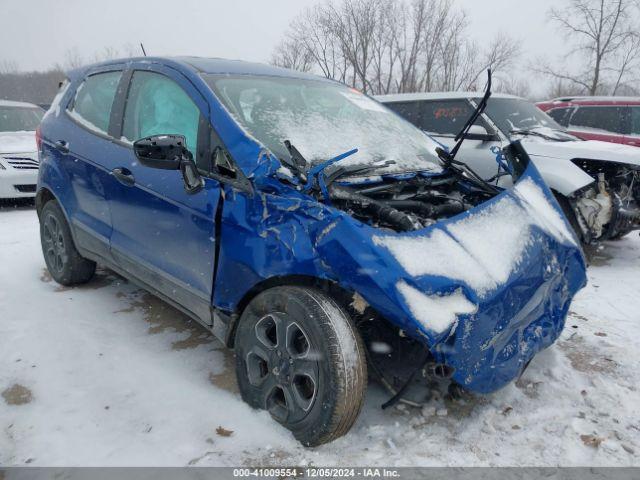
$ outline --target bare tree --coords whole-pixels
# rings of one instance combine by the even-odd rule
[[[558,80],[563,80],[572,84],[585,91],[590,95],[595,95],[602,90],[605,84],[612,84],[611,92],[616,92],[624,81],[638,66],[638,58],[640,54],[638,39],[636,8],[638,4],[636,0],[569,0],[567,8],[561,9],[554,8],[549,11],[550,19],[558,25],[572,45],[563,62],[564,66],[576,62],[579,66],[576,71],[566,68],[555,68],[547,63],[536,70]]]
[[[298,41],[290,35],[286,35],[276,47],[272,55],[271,63],[276,66],[306,72],[310,71],[312,67],[312,57],[306,46]]]
[[[16,61],[4,60],[0,62],[0,74],[10,74],[17,73],[19,70],[18,64]]]
[[[85,59],[83,57],[80,53],[77,47],[73,47],[65,51],[64,58],[62,65],[62,70],[69,70],[74,69],[80,67],[86,63]]]
[[[484,78],[483,73],[487,68],[493,68],[496,72],[508,70],[519,54],[521,45],[505,35],[496,37],[484,50],[468,38],[468,21],[465,12],[456,8],[453,0],[329,0],[311,7],[294,20],[281,42],[273,52],[272,64],[305,71],[317,71],[327,77],[337,79],[371,94],[476,88]]]

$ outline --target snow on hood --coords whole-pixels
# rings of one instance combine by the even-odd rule
[[[470,314],[477,312],[477,306],[468,300],[460,289],[449,295],[427,295],[403,281],[400,281],[397,286],[398,290],[403,296],[413,315],[426,329],[439,333],[443,333],[452,326],[457,320],[457,315]]]
[[[569,141],[565,142],[545,140],[541,138],[528,137],[521,140],[524,147],[530,156],[556,158],[569,161],[573,159],[585,159],[609,161],[636,165],[640,165],[640,149],[632,146],[592,140],[586,141]]]
[[[35,139],[35,132],[31,131],[21,131],[19,132],[0,132],[0,154],[11,153],[29,153],[38,151]]]
[[[551,204],[540,187],[532,179],[524,179],[511,190],[511,195],[504,195],[487,207],[479,209],[457,221],[451,222],[420,236],[378,236],[373,239],[375,243],[388,249],[411,278],[427,275],[439,276],[463,282],[473,290],[479,299],[486,297],[500,286],[507,283],[512,272],[517,268],[532,240],[532,227],[538,227],[563,244],[578,245],[566,222]],[[400,281],[397,287],[415,317],[429,330],[440,333],[454,324],[459,314],[472,312],[475,307],[459,290],[449,296],[453,298],[425,295],[411,287],[404,281]],[[432,323],[428,324],[420,320],[430,318]]]

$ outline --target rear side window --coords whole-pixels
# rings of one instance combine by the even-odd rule
[[[570,128],[586,131],[594,131],[595,133],[614,134],[627,134],[624,119],[627,112],[626,107],[604,106],[579,106],[571,117],[570,124]]]
[[[121,71],[110,72],[95,74],[88,77],[80,86],[77,91],[69,113],[75,119],[86,127],[104,134],[108,132],[111,113],[112,108],[117,89],[122,73]]]
[[[562,126],[567,127],[569,123],[569,115],[568,115],[570,108],[554,108],[546,113],[553,118],[556,122]]]
[[[145,137],[162,134],[179,134],[185,136],[187,148],[195,155],[196,151],[200,116],[199,109],[187,94],[177,83],[161,74],[150,72],[136,71],[133,75],[126,104],[123,127],[123,137],[132,142]]]

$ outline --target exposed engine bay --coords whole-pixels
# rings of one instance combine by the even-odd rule
[[[596,182],[577,192],[569,199],[581,234],[583,243],[592,244],[602,240],[618,238],[636,229],[640,229],[640,169],[634,169],[628,165],[605,161],[581,160],[573,160],[574,164],[593,177]]]
[[[439,221],[459,214],[491,198],[493,195],[484,191],[472,189],[464,190],[457,175],[448,173],[432,177],[424,177],[416,176],[409,179],[390,179],[378,184],[370,185],[335,185],[330,188],[330,197],[333,205],[363,222],[375,227],[390,229],[398,232],[418,230],[429,226]]]

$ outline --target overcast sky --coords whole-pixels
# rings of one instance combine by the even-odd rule
[[[0,0],[0,64],[4,60],[16,62],[20,70],[41,70],[62,62],[66,51],[75,47],[84,58],[92,59],[95,53],[106,46],[122,49],[124,44],[137,45],[143,41],[148,54],[216,56],[267,62],[272,50],[291,20],[307,6],[314,4],[317,0],[47,0]],[[511,0],[457,0],[458,5],[467,11],[471,20],[469,34],[480,42],[488,42],[498,32],[502,31],[523,40],[525,59],[548,55],[562,47],[563,41],[552,26],[547,25],[546,11],[558,0],[515,1]]]

